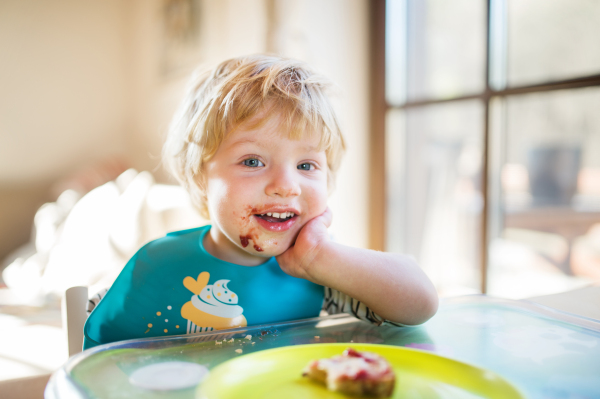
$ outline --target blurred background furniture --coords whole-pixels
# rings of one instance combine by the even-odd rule
[[[575,290],[549,295],[527,298],[527,300],[561,311],[596,320],[600,320],[600,284],[595,284]]]
[[[592,226],[600,222],[600,212],[594,212],[578,211],[572,208],[571,207],[532,207],[524,209],[509,211],[505,212],[504,224],[505,228],[517,228],[557,234],[562,237],[567,241],[568,251],[562,262],[558,262],[557,266],[566,274],[573,275],[571,268],[571,255],[573,243],[576,238],[586,235]]]
[[[68,189],[62,193],[57,201],[44,204],[39,208],[34,221],[34,233],[31,241],[15,251],[10,262],[2,274],[4,285],[0,290],[0,382],[16,379],[10,390],[37,389],[39,382],[73,355],[81,351],[89,286],[90,295],[110,286],[129,258],[147,241],[163,236],[169,231],[184,229],[205,224],[191,204],[186,192],[180,186],[157,184],[152,174],[129,169],[114,178],[82,195]],[[18,379],[25,377],[39,377],[34,381]]]

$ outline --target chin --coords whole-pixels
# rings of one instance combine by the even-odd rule
[[[259,229],[246,229],[230,235],[234,237],[239,237],[240,241],[236,242],[237,246],[249,254],[257,257],[268,258],[281,255],[286,251],[294,244],[296,236],[295,234],[265,234],[264,232],[256,231]]]
[[[264,247],[256,246],[262,251],[259,251],[256,247],[250,251],[253,255],[266,258],[275,257],[281,255],[291,247],[291,244],[286,246],[268,246]]]

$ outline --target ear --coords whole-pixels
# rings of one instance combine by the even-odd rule
[[[183,280],[183,284],[188,290],[197,295],[202,291],[202,290],[208,283],[210,275],[208,272],[201,272],[195,280],[193,277],[188,276]]]

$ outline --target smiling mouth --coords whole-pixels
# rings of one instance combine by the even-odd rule
[[[255,216],[266,221],[270,223],[282,223],[287,221],[295,217],[296,215],[292,212],[274,213],[268,212],[270,213],[261,214],[257,214],[253,215]]]
[[[294,212],[284,211],[286,212],[278,212],[258,213],[253,215],[258,225],[267,231],[274,233],[280,233],[289,230],[299,220],[299,216]]]

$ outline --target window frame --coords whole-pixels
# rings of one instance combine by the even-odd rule
[[[391,110],[403,110],[431,105],[469,100],[478,100],[483,104],[484,112],[482,131],[483,143],[482,181],[483,205],[481,220],[480,259],[479,264],[481,275],[480,290],[484,295],[487,291],[488,279],[488,260],[491,210],[490,205],[490,179],[492,166],[489,161],[491,155],[490,148],[490,110],[494,99],[505,99],[512,96],[558,90],[583,88],[600,86],[600,73],[576,78],[548,81],[530,85],[506,86],[495,89],[491,83],[491,55],[492,23],[503,23],[502,29],[506,29],[506,21],[493,20],[497,16],[490,11],[495,7],[502,6],[505,0],[486,0],[485,27],[486,36],[485,45],[485,83],[484,90],[478,93],[441,99],[407,100],[403,105],[392,105],[387,102],[385,94],[386,60],[386,2],[395,0],[370,0],[369,4],[370,34],[370,140],[370,169],[369,226],[370,248],[381,251],[385,250],[386,234],[387,229],[386,222],[387,196],[386,187],[385,152],[386,114]]]

